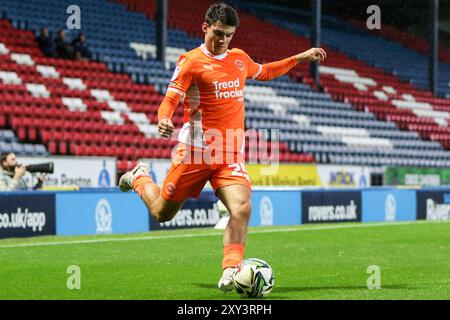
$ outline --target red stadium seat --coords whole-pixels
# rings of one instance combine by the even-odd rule
[[[57,147],[56,142],[52,141],[51,140],[48,144],[48,149],[50,153],[55,154],[57,153]]]
[[[117,168],[118,172],[124,172],[128,170],[128,161],[126,160],[121,160],[117,161]]]
[[[59,148],[58,146],[59,153],[63,155],[67,155],[68,153],[67,147],[67,143],[65,141],[61,141],[60,143],[59,141]]]

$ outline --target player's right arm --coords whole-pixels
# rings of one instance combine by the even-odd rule
[[[171,120],[174,112],[180,101],[185,95],[193,80],[193,72],[189,58],[184,55],[181,55],[177,63],[174,73],[172,77],[165,96],[158,109],[158,129],[161,136],[165,138],[170,138],[174,130],[173,124]]]
[[[181,97],[179,94],[168,91],[167,92],[158,110],[158,130],[160,135],[165,138],[170,138],[174,130],[174,127],[171,119],[173,115],[174,111],[178,105],[181,99]]]

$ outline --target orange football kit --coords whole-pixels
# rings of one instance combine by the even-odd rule
[[[172,165],[164,182],[161,192],[162,197],[169,201],[181,201],[189,197],[197,198],[208,179],[215,192],[220,188],[228,185],[241,184],[251,189],[251,183],[245,168],[245,125],[244,88],[246,79],[253,79],[267,81],[283,75],[298,64],[294,56],[286,59],[262,65],[254,62],[242,49],[232,49],[220,55],[214,56],[203,45],[180,56],[165,97],[158,111],[158,120],[171,119],[178,104],[183,99],[184,114],[183,125],[177,136],[179,143],[172,157]]]

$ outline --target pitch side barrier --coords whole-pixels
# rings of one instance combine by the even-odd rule
[[[0,194],[0,238],[23,237],[50,235],[75,235],[120,234],[146,232],[155,230],[208,227],[214,227],[221,218],[217,205],[218,200],[211,189],[203,191],[198,199],[188,199],[176,217],[171,222],[161,223],[151,218],[146,207],[136,193],[120,193],[117,188],[88,188],[77,191],[63,191],[6,192]],[[440,187],[415,189],[379,187],[344,189],[338,189],[278,187],[255,187],[252,194],[252,213],[249,226],[294,225],[312,223],[409,221],[418,220],[448,220],[450,209],[450,187]]]

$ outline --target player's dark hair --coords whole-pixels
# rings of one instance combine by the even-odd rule
[[[210,6],[207,11],[205,18],[205,22],[210,26],[214,23],[218,21],[222,23],[223,25],[239,27],[240,22],[236,11],[232,7],[227,4],[219,2],[220,3],[215,3]]]

